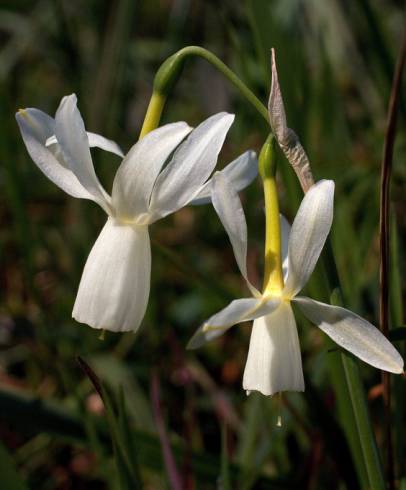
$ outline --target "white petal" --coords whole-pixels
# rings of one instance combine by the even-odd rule
[[[73,94],[63,98],[56,113],[55,122],[55,135],[60,147],[64,160],[69,167],[83,186],[106,211],[109,212],[110,206],[110,198],[104,190],[99,181],[95,173],[90,152],[89,141],[80,112],[77,108],[77,97]]]
[[[148,211],[151,192],[157,177],[168,157],[192,129],[184,121],[163,126],[149,133],[132,147],[124,159],[117,172],[114,182],[112,196],[114,206],[119,216],[129,218]]]
[[[79,322],[85,323],[94,328],[115,331],[137,331],[145,313],[149,296],[150,282],[151,257],[149,236],[147,227],[134,227],[119,225],[110,217],[100,234],[89,255],[83,272],[72,315]]]
[[[285,287],[285,295],[293,296],[299,292],[305,285],[314,269],[323,247],[332,224],[333,214],[334,182],[330,180],[321,180],[310,188],[303,199],[292,226],[289,239],[289,248],[288,252],[289,260],[289,272]]]
[[[150,211],[158,218],[165,216],[179,209],[191,201],[209,177],[215,167],[219,153],[227,133],[235,117],[226,113],[219,113],[209,118],[199,125],[179,147],[176,151],[172,159],[157,178],[151,197]]]
[[[288,251],[289,239],[291,227],[289,223],[284,216],[280,214],[281,239],[282,266],[282,270],[285,282],[286,282],[288,274],[289,262]]]
[[[98,134],[90,132],[87,132],[88,139],[90,147],[97,147],[104,150],[117,155],[117,156],[124,157],[124,155],[121,149],[117,143]]]
[[[88,140],[90,148],[97,147],[99,148],[117,155],[117,156],[124,157],[124,155],[120,147],[115,142],[104,137],[98,134],[90,132],[87,132]],[[50,146],[58,143],[56,136],[54,134],[46,140],[45,146],[49,147]]]
[[[278,308],[270,314],[256,319],[253,325],[248,356],[243,377],[243,387],[248,394],[252,391],[258,391],[265,395],[272,395],[277,392],[288,391],[304,391],[304,384],[301,355],[299,342],[295,319],[290,304],[282,302]]]
[[[383,370],[395,373],[403,373],[403,360],[398,352],[382,333],[374,326],[367,321],[352,312],[341,307],[329,305],[304,297],[296,297],[294,300],[298,305],[303,313],[311,322],[315,324],[329,336],[339,345],[369,364]]]
[[[237,192],[228,181],[224,174],[220,172],[216,172],[212,179],[212,199],[213,205],[230,239],[238,266],[242,274],[254,296],[261,295],[251,284],[248,278],[246,265],[247,247],[247,227],[244,212]]]
[[[63,163],[45,145],[46,141],[55,131],[55,127],[54,120],[43,112],[33,108],[21,110],[16,114],[16,119],[18,124],[25,144],[29,154],[39,168],[50,180],[67,193],[73,197],[89,199],[94,199],[81,184],[71,170],[65,167]]]
[[[187,345],[187,349],[195,349],[201,346],[205,343],[219,337],[235,324],[251,320],[267,314],[277,308],[280,302],[278,299],[271,299],[267,300],[263,298],[258,299],[254,298],[245,298],[232,301],[229,305],[219,312],[208,319],[196,332]]]
[[[224,169],[220,171],[228,180],[235,190],[239,192],[245,188],[254,180],[258,173],[258,165],[256,153],[253,151],[249,150],[227,165]],[[203,186],[190,204],[195,205],[208,204],[211,200],[211,179],[209,179]]]
[[[47,114],[40,110],[35,108],[27,108],[25,109],[20,109],[16,115],[17,121],[27,121],[31,127],[31,131],[34,133],[37,140],[44,144],[48,137],[55,133],[55,120]]]

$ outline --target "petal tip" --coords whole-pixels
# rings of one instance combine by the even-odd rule
[[[331,180],[326,180],[326,182],[333,190],[335,187],[335,183],[334,181],[330,179]]]
[[[231,125],[235,118],[235,114],[229,113],[225,111],[221,112],[220,112],[213,116],[212,117],[220,120],[224,120],[228,122]]]
[[[203,344],[202,340],[200,338],[196,333],[189,341],[186,346],[186,349],[189,350],[195,350],[202,346]]]
[[[334,191],[335,187],[335,183],[334,180],[330,179],[322,179],[313,185],[315,186],[313,187],[319,187],[317,188],[323,187],[327,188],[331,191]]]
[[[24,108],[19,108],[16,113],[16,117],[20,116],[25,117],[27,117],[27,110]]]
[[[74,93],[67,95],[63,96],[63,97],[61,100],[58,110],[62,108],[68,106],[66,105],[72,106],[70,105],[76,106],[77,104],[77,97],[75,93]]]
[[[398,363],[397,363],[396,367],[395,367],[390,371],[393,372],[395,374],[401,374],[401,375],[405,373],[404,368],[404,362],[402,358],[400,358],[400,362]]]
[[[187,122],[183,121],[179,121],[175,123],[173,123],[173,125],[174,127],[187,129],[188,130],[193,130],[193,127],[188,124]]]

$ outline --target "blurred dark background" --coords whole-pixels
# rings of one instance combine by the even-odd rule
[[[346,305],[376,324],[378,316],[379,214],[379,179],[387,105],[396,57],[403,31],[403,2],[385,0],[249,0],[245,1],[153,0],[67,0],[0,1],[0,404],[0,429],[4,466],[20,475],[32,489],[118,489],[117,472],[103,418],[103,404],[75,360],[80,354],[114,393],[123,386],[128,414],[145,488],[169,488],[151,400],[151,378],[159,386],[163,417],[186,488],[215,488],[221,473],[221,457],[233,464],[231,488],[357,488],[356,469],[350,457],[326,357],[339,355],[326,349],[324,335],[302,319],[299,326],[307,389],[305,394],[287,394],[281,402],[258,395],[245,396],[241,384],[250,331],[249,325],[233,328],[225,336],[196,352],[185,351],[185,345],[199,324],[234,298],[248,294],[238,272],[227,237],[211,207],[186,208],[151,227],[153,261],[150,304],[139,336],[107,334],[102,342],[97,331],[71,320],[71,311],[84,262],[104,222],[105,215],[96,204],[68,197],[41,174],[26,152],[13,115],[19,107],[37,107],[53,116],[62,96],[75,91],[87,129],[117,141],[126,152],[137,139],[152,89],[154,74],[165,58],[186,45],[197,44],[213,51],[233,69],[265,104],[270,85],[270,48],[275,46],[280,80],[290,127],[294,128],[308,153],[316,178],[335,178],[337,187],[332,238]],[[204,59],[187,62],[183,75],[167,105],[162,122],[184,120],[194,126],[213,113],[225,110],[237,115],[218,162],[220,168],[250,147],[258,151],[267,135],[267,127],[248,103]],[[391,318],[393,327],[403,324],[405,219],[404,212],[406,106],[403,89],[392,182]],[[255,284],[262,284],[263,200],[259,180],[242,193],[249,231],[249,271]],[[396,439],[397,471],[406,489],[404,379],[396,380]],[[280,154],[281,210],[291,221],[302,196],[291,168]],[[362,366],[378,440],[382,443],[382,407],[379,372]],[[108,192],[120,159],[95,149],[93,154],[97,172]],[[313,297],[323,299],[323,287],[317,271],[309,287]],[[278,414],[282,415],[283,428],[275,427]]]

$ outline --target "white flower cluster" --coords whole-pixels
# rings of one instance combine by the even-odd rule
[[[334,185],[332,181],[321,181],[312,186],[304,198],[291,229],[286,220],[281,216],[283,261],[285,286],[280,295],[259,292],[249,281],[246,268],[247,228],[244,214],[237,192],[247,186],[257,175],[258,167],[255,153],[249,150],[212,177],[218,155],[235,116],[225,113],[215,114],[193,129],[184,122],[168,124],[152,131],[134,145],[125,156],[117,144],[96,134],[87,132],[77,106],[76,95],[70,95],[62,99],[54,119],[39,110],[31,108],[18,111],[16,116],[26,147],[32,159],[46,176],[71,196],[95,201],[107,213],[108,218],[88,257],[80,283],[72,315],[78,321],[96,328],[118,332],[137,331],[147,308],[150,286],[151,256],[148,228],[151,224],[189,204],[212,203],[229,236],[239,268],[253,297],[236,300],[203,323],[189,343],[189,347],[195,348],[220,335],[237,323],[254,320],[243,385],[247,392],[257,390],[267,395],[286,390],[302,391],[304,387],[301,356],[295,320],[291,307],[293,301],[308,319],[319,327],[339,345],[373,366],[395,373],[403,372],[403,360],[389,341],[370,323],[344,308],[324,304],[298,294],[311,276],[332,224]],[[111,196],[104,190],[95,173],[90,148],[96,146],[123,158],[114,179]]]

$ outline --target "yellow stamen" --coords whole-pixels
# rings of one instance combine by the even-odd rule
[[[272,296],[281,296],[284,285],[282,269],[281,238],[280,222],[277,189],[275,175],[276,168],[273,144],[274,140],[272,136],[269,136],[261,151],[259,158],[259,171],[263,181],[265,204],[266,234],[265,239],[265,266],[263,290],[263,294],[268,294]]]
[[[141,139],[147,134],[158,127],[162,113],[166,100],[165,96],[157,92],[153,92],[149,104],[143,124],[140,134],[139,140]]]

